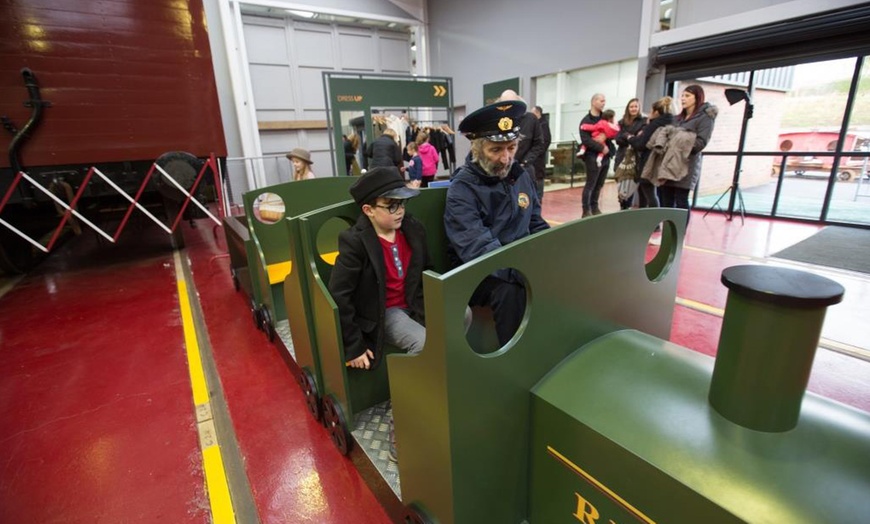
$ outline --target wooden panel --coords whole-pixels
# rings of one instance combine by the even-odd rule
[[[258,122],[258,130],[289,130],[312,129],[327,129],[327,120],[297,120],[295,121],[264,121]]]
[[[202,0],[97,0],[85,2],[58,2],[54,0],[1,0],[0,33],[5,35],[0,43],[0,114],[8,115],[19,128],[26,124],[31,111],[22,104],[29,98],[19,71],[26,66],[35,72],[44,99],[52,103],[20,152],[23,166],[34,166],[153,159],[170,150],[185,150],[201,157],[213,152],[225,157],[226,151]],[[7,149],[12,136],[7,132],[0,135],[0,147]],[[9,167],[5,154],[0,159],[0,167]]]

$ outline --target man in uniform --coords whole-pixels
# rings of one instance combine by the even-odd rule
[[[470,114],[459,125],[459,131],[471,140],[471,153],[467,163],[456,171],[448,188],[444,220],[451,260],[455,266],[465,263],[519,239],[550,227],[541,216],[541,208],[534,182],[527,171],[514,160],[520,139],[519,118],[526,113],[526,105],[521,100],[495,102]],[[525,286],[522,276],[514,270],[501,269],[485,278],[473,294],[469,304],[473,306],[484,305],[492,308],[499,342],[502,346],[509,341],[519,326],[524,313],[526,300]]]

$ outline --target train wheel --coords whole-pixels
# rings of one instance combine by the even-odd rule
[[[276,332],[272,320],[271,314],[269,310],[265,304],[260,306],[260,313],[259,311],[261,325],[260,328],[266,334],[269,341],[273,343],[275,338]]]
[[[346,455],[349,453],[351,446],[350,434],[347,428],[346,420],[340,405],[333,395],[329,394],[323,398],[323,412],[324,422],[329,433],[332,441],[342,455]]]
[[[845,182],[850,181],[853,177],[853,173],[848,170],[838,171],[838,179],[841,181]]]
[[[258,330],[262,330],[262,323],[260,315],[260,309],[252,299],[251,304],[251,310],[253,322],[255,326]]]
[[[321,402],[320,397],[315,380],[310,371],[306,368],[302,368],[298,378],[298,382],[305,398],[308,409],[311,414],[316,421],[321,421],[322,416],[321,409]]]
[[[406,524],[434,524],[435,520],[424,510],[416,503],[412,503],[407,507],[403,521]]]

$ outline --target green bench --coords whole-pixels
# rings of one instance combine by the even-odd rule
[[[327,288],[337,246],[337,233],[355,223],[361,211],[357,204],[351,201],[326,207],[288,221],[288,228],[299,227],[290,235],[294,250],[302,249],[306,263],[305,272],[285,282],[285,300],[291,323],[291,331],[300,369],[300,384],[307,398],[309,407],[316,419],[320,417],[320,400],[327,399],[322,408],[328,413],[342,417],[346,422],[338,433],[334,434],[340,449],[346,452],[349,444],[348,424],[352,424],[353,414],[389,399],[386,362],[371,372],[345,367],[337,309]],[[408,201],[406,211],[415,216],[426,228],[428,247],[434,268],[442,272],[447,268],[446,241],[443,225],[443,214],[446,188],[421,190],[421,195]],[[305,325],[295,325],[302,319],[306,320]],[[305,352],[299,349],[305,344]]]
[[[270,341],[274,340],[276,323],[287,318],[284,300],[284,280],[293,273],[293,261],[296,257],[292,254],[285,220],[349,198],[348,189],[355,179],[342,176],[283,183],[250,191],[243,195],[244,206],[250,237],[245,243],[248,271],[250,275],[252,304],[256,323],[269,337]],[[275,195],[283,204],[283,214],[276,213],[277,206],[268,210],[262,220],[258,219],[259,211],[255,206],[261,198],[270,203],[276,200],[267,194]]]
[[[531,388],[565,357],[586,343],[608,333],[633,328],[665,339],[669,337],[686,214],[678,210],[650,209],[600,216],[569,223],[512,244],[448,272],[443,224],[444,189],[428,189],[408,203],[408,210],[425,224],[436,269],[423,275],[428,335],[423,353],[413,356],[389,350],[385,364],[373,372],[345,367],[337,309],[327,288],[331,266],[319,256],[331,247],[318,244],[318,231],[333,219],[352,224],[360,212],[354,203],[336,204],[299,217],[299,233],[307,266],[313,353],[317,354],[320,377],[311,377],[322,400],[324,420],[334,442],[346,454],[352,446],[350,432],[357,414],[391,397],[399,459],[402,501],[416,515],[434,515],[442,522],[521,522],[528,513],[528,500]],[[476,317],[468,331],[464,324],[466,305],[474,289],[487,274],[504,267],[516,268],[528,279],[529,295],[526,318],[507,348],[494,347],[494,327]],[[645,261],[649,236],[660,222],[665,222],[662,247],[652,261]],[[578,267],[597,267],[596,277],[583,279]]]

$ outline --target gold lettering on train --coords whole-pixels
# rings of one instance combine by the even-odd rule
[[[363,95],[336,95],[338,102],[359,102],[363,100]]]
[[[600,516],[598,511],[593,505],[577,492],[575,492],[577,500],[577,507],[576,512],[572,515],[579,521],[585,524],[596,524],[596,522]]]

